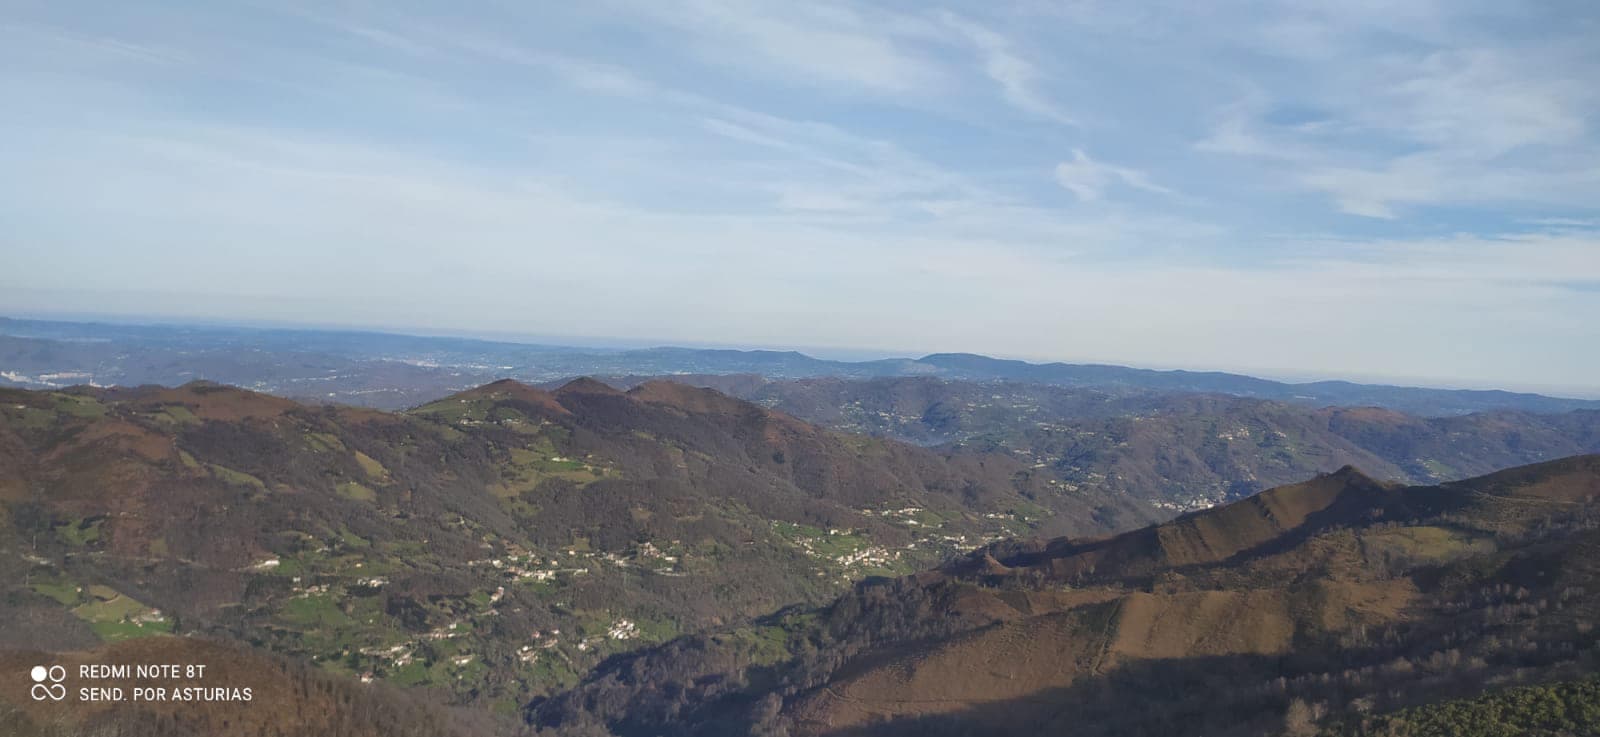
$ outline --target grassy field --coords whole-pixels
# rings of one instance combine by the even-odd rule
[[[342,496],[352,500],[364,502],[372,502],[376,500],[377,496],[376,492],[372,489],[358,482],[349,481],[337,484],[337,492]]]
[[[139,637],[170,634],[174,628],[171,620],[160,616],[147,606],[106,586],[96,585],[81,587],[69,581],[60,580],[32,584],[33,589],[56,600],[71,609],[73,615],[89,624],[90,628],[105,642],[114,642]]]
[[[54,530],[61,539],[68,544],[75,547],[83,547],[100,540],[104,518],[93,518],[95,519],[73,520],[54,526]]]
[[[59,393],[54,395],[56,400],[55,407],[56,411],[76,417],[85,418],[94,418],[103,417],[107,411],[106,406],[99,401],[91,397]]]
[[[390,482],[390,475],[388,469],[375,459],[359,451],[354,451],[354,457],[366,475],[373,480],[381,484]]]
[[[210,469],[215,476],[225,482],[237,486],[245,486],[263,490],[266,488],[265,483],[258,478],[250,474],[216,464],[208,464]]]
[[[1469,555],[1492,552],[1495,548],[1494,542],[1486,538],[1471,536],[1463,532],[1435,526],[1419,526],[1368,532],[1360,536],[1363,549],[1369,561],[1389,561],[1395,563],[1439,563]]]

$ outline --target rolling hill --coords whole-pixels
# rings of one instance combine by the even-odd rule
[[[1176,513],[1209,506],[1352,464],[1378,477],[1420,485],[1457,480],[1512,466],[1600,451],[1600,411],[1579,410],[1558,414],[1495,411],[1445,417],[1421,417],[1375,407],[1322,407],[1218,394],[1119,392],[1018,383],[980,383],[929,378],[771,380],[754,375],[674,377],[675,381],[704,385],[827,427],[932,446],[957,445],[971,449],[1004,452],[1048,469],[1065,485],[1115,491]]]
[[[1351,467],[1151,527],[1106,538],[999,543],[932,572],[864,583],[827,608],[769,623],[786,639],[783,656],[744,666],[714,637],[672,644],[607,664],[578,689],[532,706],[533,722],[554,731],[608,729],[614,734],[969,735],[1266,735],[1365,734],[1446,720],[1487,689],[1486,704],[1509,704],[1531,692],[1578,699],[1594,691],[1581,680],[1600,667],[1600,565],[1600,456],[1579,456],[1442,485],[1406,486],[1377,482]],[[1600,705],[1590,700],[1560,706],[1573,734],[1600,730]],[[1511,692],[1500,702],[1492,695],[1512,685],[1553,683],[1553,687]],[[1509,722],[1505,734],[1538,726]]]
[[[1065,487],[1056,470],[1010,448],[925,447],[829,430],[714,390],[652,380],[625,390],[585,378],[548,390],[501,380],[399,413],[315,405],[212,384],[0,393],[0,662],[90,662],[111,657],[202,658],[295,706],[279,711],[92,709],[67,717],[8,691],[0,694],[0,726],[31,737],[55,737],[116,723],[130,734],[205,734],[234,718],[264,734],[382,734],[733,735],[1024,734],[1365,735],[1449,722],[1460,714],[1526,714],[1533,693],[1582,723],[1600,643],[1600,456],[1575,456],[1440,484],[1408,484],[1345,466],[1158,524],[1129,494]],[[1321,424],[1354,439],[1385,433],[1450,448],[1466,443],[1459,422],[1500,428],[1498,415],[1424,421],[1375,410],[1328,410]],[[357,716],[335,724],[304,721],[330,698]],[[1261,413],[1300,409],[1196,396],[1204,413],[1239,402]]]
[[[570,684],[602,659],[684,634],[731,626],[787,606],[821,604],[864,577],[910,572],[985,542],[1036,531],[1085,534],[1141,524],[1151,515],[1134,502],[1091,493],[1063,494],[1027,464],[1005,455],[943,451],[833,432],[713,391],[653,382],[625,391],[578,379],[550,392],[503,380],[400,413],[312,405],[214,384],[55,391],[0,390],[0,618],[0,648],[84,649],[126,640],[180,633],[243,642],[316,663],[330,673],[439,690],[450,703],[472,703],[511,715],[533,696]]]
[[[0,385],[58,389],[74,383],[179,385],[199,378],[302,399],[399,409],[503,377],[541,383],[578,376],[650,376],[756,374],[775,379],[928,377],[981,383],[1012,382],[1107,392],[1211,393],[1280,401],[1307,406],[1379,406],[1421,416],[1444,416],[1499,410],[1545,413],[1600,408],[1600,400],[1546,396],[1524,392],[1440,389],[1327,381],[1292,383],[1222,372],[1147,369],[1098,364],[1034,363],[969,354],[945,353],[861,361],[826,360],[795,351],[675,347],[603,348],[460,337],[426,336],[346,330],[226,327],[211,325],[145,325],[28,320],[0,317]]]

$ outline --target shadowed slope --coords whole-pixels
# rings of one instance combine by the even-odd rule
[[[1589,456],[1544,463],[1447,486],[1395,487],[1347,469],[1149,528],[1091,542],[999,543],[941,571],[861,585],[803,626],[786,628],[794,658],[769,669],[720,670],[717,641],[670,647],[602,669],[583,688],[534,709],[535,722],[553,727],[598,718],[619,734],[723,735],[765,730],[807,735],[1280,735],[1292,718],[1307,724],[1354,709],[1386,709],[1468,693],[1492,681],[1560,678],[1600,664],[1600,642],[1588,620],[1600,615],[1600,516],[1595,507],[1600,457]],[[677,678],[735,684],[723,689],[646,697],[639,689],[659,688]],[[1295,701],[1323,705],[1295,717]]]

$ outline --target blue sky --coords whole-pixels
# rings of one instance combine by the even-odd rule
[[[275,2],[8,2],[0,8],[0,313],[112,314],[894,351],[962,350],[1020,357],[1329,376],[1423,378],[1458,384],[1600,390],[1600,7],[1588,2],[912,2]]]

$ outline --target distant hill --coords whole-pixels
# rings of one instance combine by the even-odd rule
[[[452,701],[513,710],[535,695],[571,683],[605,657],[708,628],[736,625],[786,606],[823,603],[866,576],[907,573],[986,542],[1021,534],[1088,534],[1146,523],[1153,513],[1133,500],[1089,492],[1064,495],[1030,465],[1006,455],[935,449],[829,431],[715,391],[651,382],[624,392],[581,378],[550,392],[506,380],[465,391],[402,413],[303,403],[217,384],[53,391],[0,390],[0,621],[0,647],[78,651],[128,639],[187,633],[245,642],[313,661],[333,673],[443,690]]]
[[[740,350],[669,347],[628,350],[583,348],[449,337],[429,337],[357,331],[261,329],[171,325],[152,326],[0,319],[0,385],[58,389],[75,383],[176,385],[200,378],[298,398],[394,409],[410,406],[498,378],[543,382],[583,375],[636,376],[750,373],[780,379],[825,377],[864,378],[925,376],[981,382],[1005,381],[1093,389],[1111,392],[1203,392],[1276,400],[1314,406],[1378,406],[1418,415],[1443,416],[1495,410],[1547,413],[1600,408],[1600,400],[1567,399],[1517,392],[1415,388],[1333,381],[1288,383],[1223,372],[1163,371],[1097,364],[1035,363],[956,353],[855,362],[820,359],[794,351]]]
[[[1600,566],[1600,455],[1550,461],[1447,485],[1409,487],[1381,483],[1349,468],[1155,526],[1106,538],[1002,542],[935,571],[863,584],[827,608],[770,622],[785,651],[760,666],[741,665],[736,643],[693,637],[605,665],[574,691],[532,705],[531,719],[558,734],[603,728],[617,735],[1157,735],[1476,734],[1591,734],[1600,728],[1600,704],[1582,679],[1600,669]],[[1459,699],[1520,684],[1569,683],[1464,702]],[[1455,724],[1457,731],[1405,731]]]
[[[1311,407],[1301,404],[1220,394],[1123,392],[1011,382],[980,383],[923,377],[913,378],[772,380],[754,375],[672,377],[674,381],[706,385],[824,426],[930,445],[958,444],[969,449],[1006,452],[1050,469],[1063,483],[1125,494],[1175,512],[1207,506],[1353,464],[1383,479],[1419,484],[1456,480],[1503,468],[1600,450],[1600,411],[1580,410],[1554,415],[1501,411],[1444,417],[1422,417],[1374,407]],[[624,387],[640,379],[612,379]]]

